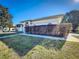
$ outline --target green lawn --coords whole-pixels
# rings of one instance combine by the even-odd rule
[[[72,42],[57,40],[53,40],[47,39],[39,38],[28,36],[15,36],[13,37],[0,40],[0,59],[79,59],[79,43],[77,42]]]

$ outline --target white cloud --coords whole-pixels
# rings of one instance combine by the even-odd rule
[[[79,0],[74,0],[75,3],[79,3]]]

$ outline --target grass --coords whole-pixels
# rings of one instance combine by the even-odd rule
[[[64,41],[58,40],[53,40],[40,38],[28,36],[15,36],[13,37],[4,39],[0,41],[0,59],[79,59],[79,51],[78,53],[79,47],[79,43],[77,42],[72,42],[66,41],[62,40]]]

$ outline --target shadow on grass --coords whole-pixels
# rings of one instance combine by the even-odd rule
[[[60,41],[61,40],[53,40],[41,38],[29,36],[23,36],[25,35],[21,36],[23,35],[19,36],[15,36],[10,38],[2,39],[0,40],[3,42],[10,48],[13,48],[15,52],[19,54],[21,56],[23,56],[28,53],[31,49],[37,45],[40,45],[46,48],[47,49],[53,49],[53,48],[57,49],[61,49],[65,42],[64,40]]]

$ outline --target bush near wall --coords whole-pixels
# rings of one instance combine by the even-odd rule
[[[59,26],[60,30],[59,28],[60,35],[67,36],[71,31],[72,33],[72,24],[70,23],[61,23]]]
[[[79,24],[76,30],[76,34],[77,32],[79,35]]]

